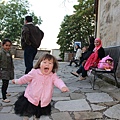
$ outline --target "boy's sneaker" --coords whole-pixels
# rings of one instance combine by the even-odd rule
[[[6,96],[11,96],[11,94],[9,93],[7,93]]]
[[[2,100],[2,102],[9,103],[11,101],[8,99],[4,99],[6,100]]]

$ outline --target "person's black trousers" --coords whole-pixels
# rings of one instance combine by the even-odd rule
[[[87,72],[84,68],[84,66],[80,65],[79,69],[76,71],[78,74],[82,73],[82,77],[86,77],[87,76]]]
[[[7,93],[8,83],[9,85],[9,80],[2,79],[2,86],[1,90],[2,92],[2,96],[3,100],[7,99],[6,95]]]
[[[75,66],[79,66],[78,62],[80,61],[77,59],[73,59],[72,61],[71,59],[69,66],[71,66],[73,62],[77,65]]]

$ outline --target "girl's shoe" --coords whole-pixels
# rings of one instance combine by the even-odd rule
[[[33,120],[39,120],[39,118],[36,118],[35,114],[33,117]]]
[[[6,99],[2,100],[2,102],[9,103],[11,101],[9,99]]]
[[[71,72],[71,74],[77,77],[79,77],[79,74],[75,72]]]

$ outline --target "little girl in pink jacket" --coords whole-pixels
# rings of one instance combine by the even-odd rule
[[[14,106],[15,104],[14,111],[15,109],[15,114],[25,117],[24,118],[23,120],[27,120],[30,118],[28,117],[34,116],[36,120],[40,118],[40,116],[45,115],[50,115],[51,111],[51,106],[50,104],[52,97],[53,90],[54,86],[58,87],[62,92],[66,92],[69,91],[69,90],[63,81],[59,78],[55,72],[57,71],[58,67],[58,63],[55,57],[49,54],[42,55],[44,56],[40,58],[32,70],[27,74],[18,79],[11,81],[15,84],[20,84],[20,85],[28,83],[26,84],[28,84],[25,91],[18,99],[15,103]]]

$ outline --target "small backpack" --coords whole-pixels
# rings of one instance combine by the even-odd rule
[[[38,49],[41,43],[41,39],[42,40],[44,36],[44,32],[40,29],[39,28],[37,25],[36,27],[38,31],[39,38],[37,42],[36,40],[36,46]]]

